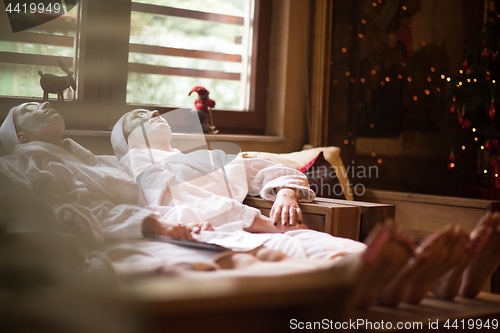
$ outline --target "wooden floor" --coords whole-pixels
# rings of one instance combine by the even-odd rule
[[[435,332],[447,331],[452,332],[470,331],[469,325],[474,326],[474,331],[478,331],[477,326],[480,322],[483,325],[487,324],[487,319],[490,328],[481,328],[485,331],[491,332],[500,330],[500,295],[496,294],[480,293],[476,299],[471,299],[457,298],[452,302],[439,300],[429,296],[418,305],[406,304],[402,304],[396,308],[381,307],[377,306],[372,307],[368,310],[356,312],[351,320],[363,320],[372,323],[364,328],[358,328],[360,332],[367,331],[397,331],[398,322],[412,329],[405,329],[401,331],[408,332],[414,331],[423,332],[427,330]],[[492,326],[496,319],[496,329]],[[384,323],[383,329],[381,324],[382,320]],[[448,324],[450,328],[444,327]],[[453,323],[457,326],[452,327]]]

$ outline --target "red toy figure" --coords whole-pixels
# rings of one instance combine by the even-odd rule
[[[191,93],[195,92],[198,94],[198,98],[195,101],[195,106],[193,110],[196,110],[198,114],[202,127],[204,133],[214,134],[218,133],[218,130],[215,130],[215,126],[213,124],[213,120],[211,110],[215,105],[215,101],[209,98],[209,91],[201,86],[195,86],[189,93],[188,95],[191,95]]]

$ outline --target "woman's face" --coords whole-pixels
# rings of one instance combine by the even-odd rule
[[[36,132],[40,130],[54,120],[63,118],[51,107],[49,102],[40,103],[34,102],[30,102],[19,105],[14,112],[14,116],[20,129],[25,131]]]
[[[64,131],[65,127],[64,120],[51,106],[48,102],[41,103],[33,102],[24,103],[16,107],[13,115],[15,127],[20,143],[26,143],[34,141],[55,142],[59,142]]]
[[[160,115],[158,111],[152,111],[139,109],[132,111],[124,118],[123,125],[123,134],[130,146],[129,140],[137,141],[138,140],[143,140],[144,135],[148,135],[150,142],[154,132],[154,136],[159,136],[169,142],[171,137],[171,130],[167,121],[162,117]]]

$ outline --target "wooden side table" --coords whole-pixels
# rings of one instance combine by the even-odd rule
[[[325,232],[335,236],[359,240],[360,223],[361,209],[358,207],[341,205],[333,203],[323,202],[315,202],[311,203],[299,203],[303,214],[303,221],[309,229]],[[243,203],[259,209],[264,215],[268,216],[273,203],[259,198],[251,197],[247,197]]]
[[[300,203],[304,218],[304,223],[311,229],[326,232],[334,236],[348,238],[363,241],[368,233],[376,223],[383,221],[388,217],[394,218],[395,209],[393,205],[362,202],[321,198],[317,198],[313,203]],[[260,209],[263,214],[268,216],[273,203],[259,198],[247,197],[243,203]]]
[[[394,219],[396,210],[394,205],[389,204],[365,202],[361,201],[352,201],[317,197],[314,202],[321,203],[326,203],[340,205],[344,206],[359,207],[361,215],[360,218],[360,232],[358,240],[363,242],[376,224],[383,222],[387,219]]]

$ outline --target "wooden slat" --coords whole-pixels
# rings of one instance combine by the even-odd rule
[[[171,7],[148,4],[134,2],[132,5],[132,11],[151,14],[194,19],[214,22],[238,25],[243,25],[244,21],[243,17],[210,13],[198,11],[175,8]]]
[[[439,230],[448,224],[451,225],[460,224],[465,230],[469,231],[473,229],[479,219],[488,211],[499,211],[499,202],[495,201],[471,199],[407,193],[375,190],[366,190],[365,195],[359,199],[386,204],[395,205],[396,209],[395,219],[397,224],[406,229],[418,240],[419,240],[427,234]]]
[[[160,55],[193,58],[214,60],[234,62],[241,62],[243,58],[239,55],[204,51],[181,49],[177,48],[164,47],[147,45],[135,44],[129,44],[129,52]]]
[[[5,41],[25,43],[32,44],[39,44],[60,46],[69,47],[73,47],[74,43],[74,38],[72,37],[61,36],[40,34],[32,33],[0,33],[0,41]]]
[[[316,201],[331,203],[350,206],[369,207],[381,207],[390,206],[392,205],[369,202],[361,201],[355,201],[338,199],[334,199],[323,197],[316,197],[315,200]]]
[[[168,67],[152,65],[134,63],[130,63],[128,68],[129,72],[133,72],[145,74],[167,75],[176,76],[182,76],[195,77],[216,79],[235,80],[237,81],[240,80],[240,73],[230,73],[217,71],[195,70],[196,69],[182,68]]]
[[[362,200],[375,201],[371,199],[377,199],[376,202],[380,200],[389,200],[406,201],[418,203],[427,203],[436,205],[457,206],[462,206],[474,208],[488,208],[492,201],[476,199],[455,197],[451,197],[432,195],[428,195],[411,193],[366,189],[364,195],[358,199]]]
[[[387,204],[391,204],[396,206],[396,212],[395,217],[396,223],[405,229],[430,233],[441,229],[447,225],[452,225],[459,224],[467,231],[471,231],[477,223],[478,220],[485,214],[486,210],[484,209],[473,207],[445,206],[437,204],[432,204],[391,200],[382,200],[381,202]]]
[[[7,52],[0,52],[0,63],[6,63],[23,64],[30,65],[49,66],[53,66],[58,67],[57,59],[62,58],[65,63],[68,67],[72,67],[73,61],[73,57],[66,57],[43,55],[27,54],[23,53]]]

